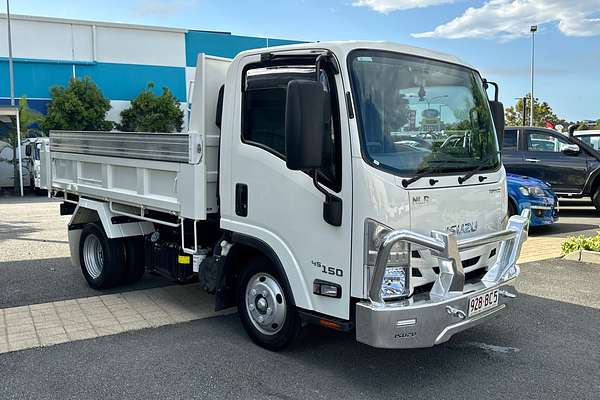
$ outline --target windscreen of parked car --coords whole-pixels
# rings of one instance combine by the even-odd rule
[[[596,150],[600,150],[600,134],[596,135],[588,135],[576,136],[576,138],[589,145],[595,149]]]
[[[499,165],[498,147],[487,97],[480,76],[474,71],[466,67],[397,53],[368,50],[353,51],[348,59],[361,136],[363,156],[374,166],[402,176],[406,176],[428,171],[434,173],[463,172],[482,166],[481,170],[496,169]]]

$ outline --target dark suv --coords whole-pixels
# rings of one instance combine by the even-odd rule
[[[531,127],[507,127],[505,130],[502,157],[506,170],[511,173],[533,177],[549,182],[558,196],[575,198],[590,197],[596,209],[600,211],[600,153],[585,143],[573,137],[569,137],[551,129]]]

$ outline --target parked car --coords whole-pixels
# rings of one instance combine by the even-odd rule
[[[596,150],[600,150],[600,130],[587,130],[583,131],[577,131],[573,132],[573,136],[592,147]]]
[[[525,209],[531,209],[530,226],[550,225],[558,220],[558,197],[552,190],[550,184],[541,180],[525,176],[513,174],[507,174],[507,178],[509,203],[508,208],[509,212],[509,216],[520,214]]]
[[[507,171],[514,174],[536,178],[549,183],[556,194],[560,197],[568,197],[575,198],[590,197],[596,209],[600,211],[600,153],[591,146],[575,137],[567,136],[550,129],[531,127],[506,127],[503,146],[503,162]]]

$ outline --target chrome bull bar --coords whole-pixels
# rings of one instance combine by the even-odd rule
[[[439,274],[429,294],[431,301],[444,301],[464,294],[465,275],[459,252],[481,246],[501,242],[496,260],[480,281],[487,287],[492,287],[503,281],[508,276],[516,276],[516,263],[519,257],[522,245],[527,238],[530,215],[530,210],[526,209],[519,215],[512,216],[509,220],[505,230],[458,241],[454,233],[432,231],[431,237],[406,230],[400,230],[391,232],[385,236],[378,252],[368,294],[368,298],[373,305],[384,306],[385,302],[382,297],[381,290],[388,259],[392,248],[397,242],[402,241],[423,247],[431,251],[432,256],[438,259]],[[409,282],[411,273],[406,275]]]

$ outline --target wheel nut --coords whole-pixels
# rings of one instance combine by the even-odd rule
[[[268,308],[267,308],[266,312],[268,315],[272,314],[272,308],[270,307]]]
[[[258,317],[258,322],[262,324],[264,322],[264,318],[261,316]]]
[[[255,309],[255,305],[253,304],[249,304],[249,309],[252,311],[256,310]]]
[[[257,292],[256,289],[252,289],[250,293],[251,293],[252,296],[256,296]]]
[[[262,292],[262,296],[266,298],[268,294],[266,290],[263,290]]]

